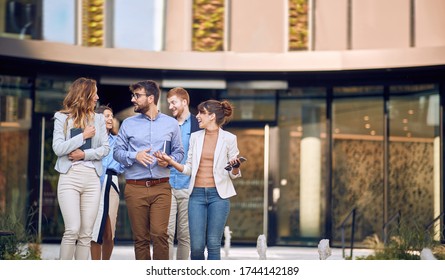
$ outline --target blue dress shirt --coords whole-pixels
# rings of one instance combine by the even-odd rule
[[[181,135],[177,120],[169,116],[159,112],[155,118],[151,119],[144,114],[138,114],[128,118],[123,121],[119,131],[114,149],[114,159],[124,165],[124,173],[126,179],[133,179],[162,178],[170,176],[170,169],[165,167],[159,166],[157,160],[146,167],[135,160],[136,156],[139,151],[151,148],[149,153],[152,154],[156,151],[162,151],[165,141],[171,141],[171,146],[170,156],[179,163],[184,157],[184,150],[181,141]]]
[[[101,184],[102,187],[105,177],[107,168],[108,169],[110,169],[114,171],[118,174],[120,174],[124,172],[124,170],[123,165],[122,165],[113,158],[113,152],[114,146],[116,142],[116,136],[109,134],[109,140],[110,152],[107,156],[102,159],[103,171],[103,173],[100,178]]]
[[[178,190],[181,189],[188,189],[190,181],[190,176],[178,171],[172,167],[170,172],[170,181],[169,179],[170,184],[173,188]],[[184,150],[184,154],[187,155],[188,153],[189,145],[191,130],[191,119],[192,115],[190,114],[188,118],[184,122],[182,125],[179,125],[181,133],[181,137],[182,143]],[[187,161],[187,156],[184,156],[183,161],[182,159],[181,164],[183,164]]]

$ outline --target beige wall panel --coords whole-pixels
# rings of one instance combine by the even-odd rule
[[[239,52],[283,52],[287,50],[288,15],[287,8],[287,0],[232,0],[230,12],[230,51]]]
[[[415,3],[415,47],[438,46],[445,46],[445,33],[444,29],[445,25],[445,16],[443,15],[445,11],[445,0],[416,0]]]
[[[312,51],[273,53],[268,52],[260,53],[216,52],[158,52],[128,49],[86,47],[49,42],[41,40],[23,40],[0,37],[0,56],[12,57],[44,61],[98,66],[143,69],[185,70],[196,71],[266,71],[332,71],[411,67],[445,65],[445,46],[432,47],[412,48],[340,51]]]
[[[190,51],[192,46],[192,0],[166,0],[166,19],[165,42],[165,51]]]
[[[347,7],[348,0],[315,0],[315,39],[314,46],[315,50],[343,50],[347,49],[347,13],[348,5]]]
[[[369,49],[392,48],[408,48],[410,45],[410,0],[352,0],[352,49]]]

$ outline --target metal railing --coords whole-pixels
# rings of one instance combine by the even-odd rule
[[[350,217],[352,217],[351,230],[351,238],[350,243],[351,241],[350,252],[350,256],[352,260],[353,254],[354,235],[355,231],[355,224],[356,208],[353,208],[342,222],[340,227],[341,231],[342,251],[342,257],[345,258],[345,231],[346,223]]]
[[[445,212],[441,212],[440,215],[439,215],[435,218],[428,224],[425,226],[425,230],[429,230],[434,224],[434,223],[442,217],[445,213]]]
[[[13,231],[1,230],[0,231],[0,237],[5,236],[11,236],[15,234]]]
[[[400,225],[401,214],[400,210],[390,218],[383,226],[383,240],[385,247],[387,244],[388,238],[387,227],[391,224],[397,219],[397,224]]]
[[[436,222],[438,220],[443,216],[445,215],[445,212],[442,212],[429,223],[425,226],[425,238],[429,238],[428,239],[427,241],[431,241],[430,234],[428,232],[430,229]],[[434,234],[433,235],[434,237]]]

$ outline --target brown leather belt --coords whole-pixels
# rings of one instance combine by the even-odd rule
[[[127,179],[126,182],[127,184],[131,184],[136,185],[148,187],[169,181],[169,177],[164,177],[166,178],[152,179],[149,178],[145,179],[141,179],[137,180],[131,179]]]

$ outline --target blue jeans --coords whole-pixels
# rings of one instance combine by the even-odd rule
[[[189,199],[189,207],[188,211],[189,221],[189,227],[191,251],[191,260],[205,260],[204,252],[207,244],[208,260],[220,260],[221,258],[220,254],[222,238],[225,226],[230,209],[230,199],[222,199],[218,194],[216,188],[203,188],[195,187]]]

